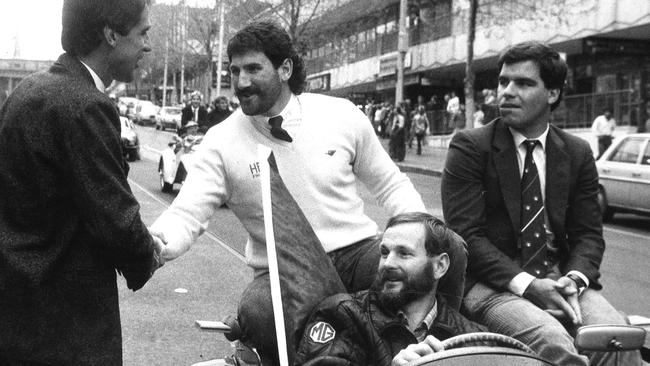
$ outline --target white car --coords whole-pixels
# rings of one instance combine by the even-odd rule
[[[126,117],[120,115],[121,129],[121,136],[123,153],[126,157],[128,161],[140,160],[140,150],[139,139],[135,127],[131,121]]]
[[[187,175],[186,167],[189,160],[193,158],[193,153],[201,142],[204,136],[199,135],[195,136],[189,136],[182,138],[175,136],[173,141],[168,144],[168,148],[163,150],[160,157],[158,170],[160,182],[160,187],[162,192],[169,193],[173,191],[175,184],[182,185]]]
[[[611,218],[615,212],[629,212],[650,215],[650,133],[639,133],[631,134],[617,138],[596,163],[599,175],[600,190],[599,195],[599,201],[605,222]]]
[[[175,130],[181,126],[181,120],[182,108],[178,107],[164,107],[160,109],[160,110],[156,118],[156,129],[165,131],[164,130],[168,128]]]
[[[159,107],[154,104],[150,101],[142,100],[136,104],[135,109],[135,114],[133,118],[135,123],[142,125],[146,123],[153,124],[156,122],[156,116],[158,113]]]

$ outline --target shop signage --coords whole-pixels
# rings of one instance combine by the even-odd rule
[[[319,92],[326,91],[330,90],[330,77],[331,77],[330,73],[319,75],[320,76],[311,77],[306,80],[306,88],[308,92]]]
[[[378,75],[381,76],[396,74],[397,68],[397,61],[398,53],[394,51],[393,53],[382,55],[379,60],[379,70]],[[404,60],[404,68],[408,70],[411,66],[411,52],[406,52]]]
[[[583,39],[583,52],[590,55],[603,54],[610,53],[608,54],[625,55],[650,55],[650,41],[644,40],[620,39],[608,38],[591,37]]]

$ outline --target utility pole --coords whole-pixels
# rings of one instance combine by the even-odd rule
[[[222,0],[220,5],[219,12],[220,21],[219,25],[218,46],[217,69],[216,82],[216,95],[214,96],[219,96],[221,93],[221,79],[223,59],[222,51],[223,49],[223,44],[224,22],[224,1]],[[217,2],[220,0],[216,0]]]
[[[167,86],[168,70],[168,57],[169,45],[169,41],[168,37],[166,37],[165,44],[165,50],[164,67],[163,80],[162,101],[162,107],[164,108],[166,105]]]
[[[406,53],[408,49],[408,37],[406,25],[407,7],[407,0],[400,0],[399,17],[398,45],[397,70],[397,77],[395,99],[395,104],[397,105],[403,101],[404,77],[404,61]]]
[[[185,1],[181,1],[182,13],[181,29],[180,33],[181,53],[180,90],[180,97],[179,103],[182,104],[184,103],[183,96],[184,98],[184,93],[185,81],[184,74],[185,64],[184,66],[185,58],[185,44],[187,40],[186,33],[186,28],[188,20],[188,11],[185,5]]]

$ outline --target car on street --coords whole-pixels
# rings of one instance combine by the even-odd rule
[[[134,161],[140,159],[140,145],[138,136],[135,127],[131,121],[126,117],[120,115],[121,129],[121,136],[123,153],[128,161]]]
[[[162,107],[156,117],[156,129],[159,130],[171,129],[175,130],[181,126],[181,117],[182,107]]]
[[[599,201],[604,221],[610,220],[615,212],[629,212],[639,214],[650,215],[650,133],[634,133],[617,138],[596,163],[599,175]]]
[[[133,118],[134,122],[141,125],[148,124],[155,124],[156,120],[156,116],[158,113],[159,107],[154,104],[153,102],[144,100],[139,100],[135,107],[135,115]]]
[[[173,136],[173,140],[168,144],[168,148],[163,150],[160,156],[158,168],[160,183],[161,192],[169,193],[173,191],[175,184],[182,185],[187,175],[186,167],[189,161],[193,158],[193,154],[203,138],[202,134],[194,136],[187,136],[183,138],[177,136]]]

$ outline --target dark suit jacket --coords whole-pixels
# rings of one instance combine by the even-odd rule
[[[128,287],[134,290],[141,288],[158,265],[153,256],[154,244],[139,214],[139,206],[127,182],[127,167],[122,157],[119,119],[116,108],[107,96],[97,90],[87,69],[73,57],[64,53],[49,70],[24,79],[9,97],[0,112],[0,364],[25,364],[30,362],[63,365],[118,365],[122,363],[121,335],[116,278],[116,269],[126,278]]]
[[[181,126],[185,127],[184,126],[190,121],[194,118],[192,106],[190,105],[182,108],[181,122]],[[207,111],[203,106],[199,106],[198,119],[197,123],[200,125],[207,123],[207,115],[208,115]]]
[[[449,225],[467,241],[469,251],[468,270],[469,279],[474,278],[497,289],[506,289],[509,282],[522,270],[515,260],[519,255],[517,247],[518,234],[520,226],[520,173],[512,134],[504,123],[498,119],[483,127],[459,132],[452,138],[443,175],[441,191],[444,215]],[[545,206],[556,245],[559,249],[559,267],[563,274],[571,270],[578,270],[588,277],[592,287],[599,288],[599,268],[605,247],[603,238],[601,217],[597,201],[598,185],[598,176],[592,152],[586,141],[551,125],[546,142],[546,179]],[[477,281],[469,280],[466,289]]]

